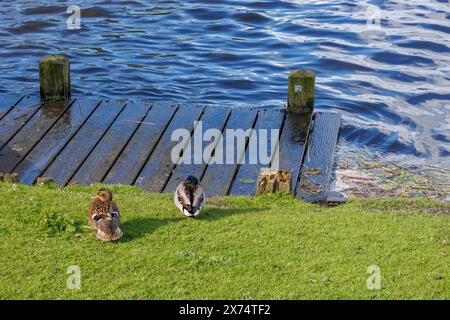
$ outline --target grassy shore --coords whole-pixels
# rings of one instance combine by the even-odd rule
[[[123,239],[114,243],[104,243],[97,240],[94,233],[87,226],[86,213],[90,198],[99,188],[75,186],[61,189],[54,186],[30,187],[0,183],[0,299],[7,299],[234,299],[350,299],[450,299],[450,205],[422,199],[382,199],[352,200],[338,207],[327,207],[304,203],[287,196],[231,197],[210,200],[199,218],[191,219],[178,216],[170,195],[150,194],[133,187],[111,186],[123,216]],[[69,290],[65,284],[69,276],[67,268],[76,264],[81,270],[81,290]],[[369,290],[367,286],[368,268],[371,264],[380,267],[381,289]]]

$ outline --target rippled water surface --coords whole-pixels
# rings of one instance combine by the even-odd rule
[[[63,53],[71,57],[73,95],[144,100],[167,100],[182,102],[259,106],[283,106],[287,98],[287,75],[290,69],[309,68],[317,71],[316,109],[341,111],[344,118],[341,139],[346,148],[363,148],[370,152],[450,168],[450,4],[446,1],[294,1],[112,1],[0,1],[0,92],[38,92],[37,61],[47,53]],[[66,24],[67,8],[71,3],[81,7],[81,30],[69,30]],[[377,7],[381,18],[380,25],[367,23],[369,16],[377,17]]]

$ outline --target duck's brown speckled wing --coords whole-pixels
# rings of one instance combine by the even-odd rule
[[[88,220],[91,226],[95,228],[97,228],[97,221],[93,218],[96,216],[102,216],[105,212],[104,208],[105,206],[103,202],[99,199],[97,198],[93,198],[90,205],[88,212]]]

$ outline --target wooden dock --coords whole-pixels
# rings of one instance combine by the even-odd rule
[[[283,109],[265,108],[236,108],[216,106],[173,105],[165,103],[140,103],[125,101],[105,101],[75,98],[57,102],[42,103],[38,95],[20,97],[7,95],[0,98],[0,173],[18,173],[20,182],[29,185],[34,184],[39,176],[50,177],[60,186],[78,183],[85,185],[96,183],[135,185],[151,192],[173,192],[180,181],[190,174],[199,177],[208,197],[230,195],[253,195],[256,190],[256,182],[259,170],[268,165],[252,164],[209,164],[207,160],[199,164],[172,163],[171,150],[179,142],[170,140],[173,130],[183,128],[193,133],[195,121],[202,121],[203,129],[215,128],[222,132],[226,129],[280,129],[279,148],[280,168],[292,171],[292,188],[296,196],[312,202],[321,201],[329,190],[334,158],[334,150],[338,138],[340,114],[330,112],[316,112],[309,126],[302,128],[302,117],[291,116]],[[237,158],[248,157],[248,143],[244,147],[236,145]]]

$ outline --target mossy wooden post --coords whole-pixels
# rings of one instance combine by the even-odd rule
[[[288,101],[287,108],[288,112],[297,113],[313,113],[314,103],[315,79],[315,72],[308,70],[300,70],[294,70],[289,73],[288,86]]]
[[[40,60],[39,65],[40,93],[43,100],[60,100],[69,98],[71,94],[70,81],[70,63],[68,57],[61,55],[48,55]]]

